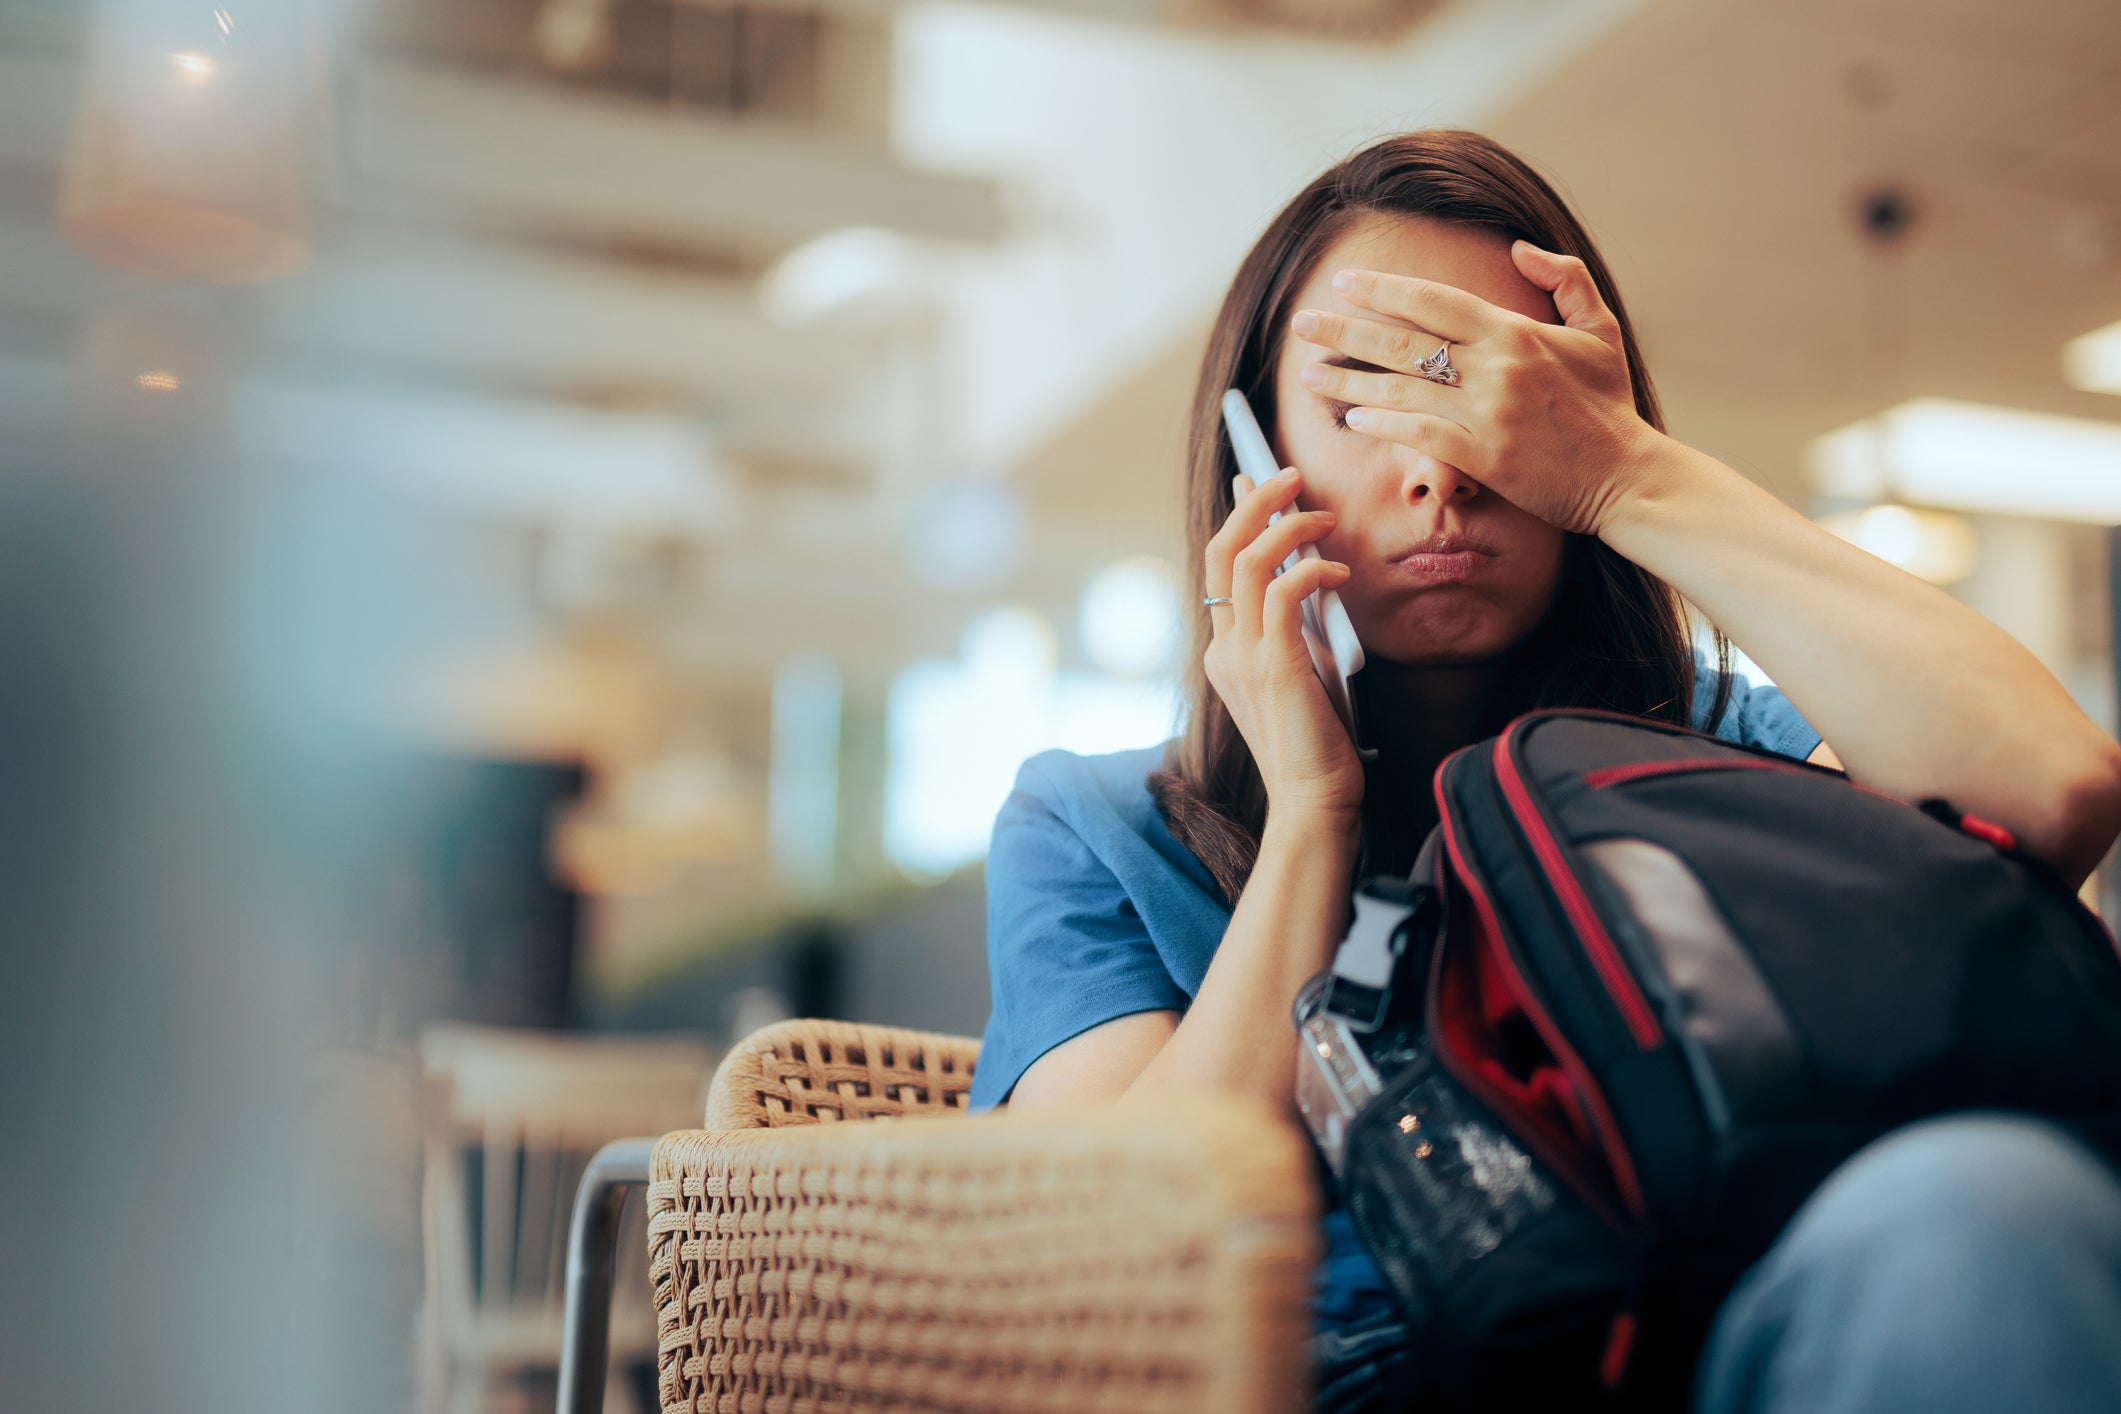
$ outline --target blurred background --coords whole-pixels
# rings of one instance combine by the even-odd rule
[[[1884,557],[1944,585],[2024,641],[2111,729],[2121,420],[2121,18],[2102,0],[616,0],[0,0],[0,1172],[0,1404],[27,1412],[151,1398],[172,1409],[539,1409],[552,1401],[560,1227],[580,1161],[604,1139],[695,1124],[703,1081],[735,1037],[790,1014],[979,1033],[987,1011],[980,863],[991,818],[1024,756],[1149,745],[1172,734],[1185,594],[1178,511],[1182,421],[1209,321],[1238,259],[1279,205],[1319,169],[1383,133],[1436,124],[1487,130],[1546,170],[1594,229],[1631,306],[1675,431]],[[653,1408],[641,1309],[621,1313],[615,1399]]]

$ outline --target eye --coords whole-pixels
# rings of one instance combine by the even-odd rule
[[[1349,430],[1346,420],[1346,415],[1354,405],[1342,402],[1327,400],[1327,404],[1333,421],[1337,427],[1343,430]]]

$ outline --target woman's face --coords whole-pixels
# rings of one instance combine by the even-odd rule
[[[1275,449],[1282,465],[1299,467],[1304,477],[1301,505],[1336,513],[1336,528],[1318,544],[1324,556],[1349,564],[1352,577],[1337,591],[1369,656],[1422,666],[1482,662],[1499,656],[1531,634],[1550,609],[1563,572],[1565,535],[1444,464],[1406,447],[1349,430],[1339,421],[1347,408],[1305,388],[1300,373],[1309,362],[1345,357],[1326,347],[1303,341],[1286,330],[1276,373]],[[1496,232],[1416,218],[1372,218],[1355,227],[1320,258],[1292,306],[1387,320],[1340,297],[1330,282],[1341,268],[1371,269],[1440,281],[1532,318],[1559,323],[1551,298],[1515,269],[1507,238]]]

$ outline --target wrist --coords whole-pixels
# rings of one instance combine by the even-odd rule
[[[1595,533],[1612,548],[1626,554],[1625,542],[1689,492],[1708,483],[1707,465],[1717,465],[1704,454],[1645,424],[1641,434],[1624,454],[1612,480],[1614,491]]]
[[[1346,850],[1351,856],[1360,846],[1361,818],[1359,809],[1326,803],[1300,802],[1270,803],[1263,831],[1263,846],[1268,838],[1302,846],[1329,845]]]

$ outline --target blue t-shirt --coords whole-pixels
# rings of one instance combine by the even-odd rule
[[[1002,1102],[1026,1068],[1049,1049],[1105,1021],[1147,1010],[1184,1011],[1195,995],[1231,917],[1206,866],[1170,834],[1146,787],[1146,777],[1162,765],[1165,747],[1159,746],[1099,756],[1049,751],[1027,760],[996,820],[986,869],[989,959],[993,1001],[970,1097],[975,1112]],[[1739,678],[1715,735],[1802,759],[1822,740],[1778,689],[1751,687]],[[1698,726],[1714,699],[1715,673],[1698,672],[1693,715]]]
[[[1198,858],[1170,834],[1147,789],[1146,777],[1163,764],[1164,746],[1091,757],[1053,750],[1027,760],[996,820],[986,868],[989,960],[993,1002],[969,1098],[972,1111],[987,1110],[1005,1099],[1026,1068],[1049,1049],[1108,1020],[1153,1009],[1183,1012],[1196,994],[1231,917],[1218,888]],[[1822,740],[1779,691],[1736,681],[1715,735],[1802,759]],[[1338,1211],[1326,1219],[1327,1257],[1320,1270],[1314,1312],[1329,1324],[1371,1307],[1384,1291],[1381,1278]],[[1713,668],[1697,671],[1692,719],[1702,729],[1718,683]]]

